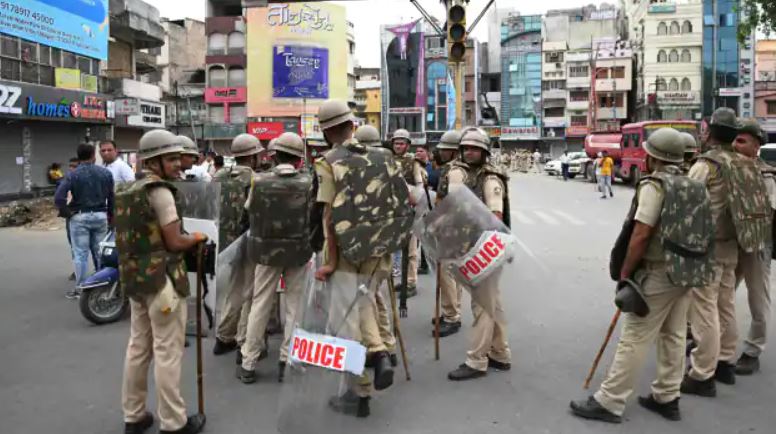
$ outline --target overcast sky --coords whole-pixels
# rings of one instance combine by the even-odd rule
[[[346,7],[348,19],[355,24],[357,58],[359,65],[368,67],[379,66],[380,56],[379,25],[403,23],[422,17],[416,8],[407,0],[361,0],[359,1],[332,1]],[[602,0],[496,0],[494,7],[502,8],[511,7],[517,8],[521,14],[540,14],[550,9],[572,8],[590,4],[601,4]],[[176,19],[188,17],[203,20],[205,15],[205,0],[145,0],[159,9],[161,16]],[[420,4],[432,15],[444,22],[445,12],[440,0],[419,0]],[[471,0],[467,13],[469,20],[473,20],[488,2],[488,0]],[[473,33],[480,41],[487,42],[487,23],[483,18]],[[617,2],[610,0],[609,4]]]

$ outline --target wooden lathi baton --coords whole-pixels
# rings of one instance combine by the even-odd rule
[[[594,360],[593,364],[585,381],[584,385],[584,389],[588,389],[591,381],[599,364],[601,358],[604,352],[613,333],[619,319],[621,313],[620,309],[617,309],[612,319],[608,329],[607,333],[603,342]]]
[[[204,415],[203,367],[202,346],[202,291],[203,269],[203,255],[204,243],[198,243],[197,250],[197,282],[196,305],[196,345],[197,367],[197,382],[198,410],[199,414]]]
[[[393,322],[395,334],[399,344],[402,357],[403,367],[405,372],[406,380],[410,381],[411,379],[405,347],[404,341],[400,329],[400,316],[396,304],[396,295],[392,277],[387,278],[393,315]]]
[[[441,264],[437,262],[436,275],[436,289],[435,312],[435,334],[434,332],[435,340],[435,360],[440,360],[440,342],[439,344],[440,336],[440,321],[441,288]]]

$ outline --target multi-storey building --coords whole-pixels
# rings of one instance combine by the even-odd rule
[[[381,96],[380,68],[368,68],[356,67],[354,73],[356,81],[355,100],[356,107],[355,111],[357,115],[363,123],[373,126],[379,130],[381,126],[380,118],[382,105]]]
[[[762,126],[769,135],[769,143],[776,143],[776,40],[762,40],[757,41],[755,62],[756,66],[755,80],[755,115]]]
[[[501,143],[503,147],[517,147],[533,149],[538,147],[542,128],[541,98],[542,86],[542,58],[541,27],[542,17],[538,15],[522,16],[513,14],[507,16],[501,23],[501,91],[502,95],[500,115],[501,127]]]
[[[448,103],[447,93],[448,79],[447,50],[444,39],[437,34],[432,27],[427,25],[424,29],[424,44],[425,72],[426,114],[425,130],[429,142],[436,143],[448,128],[448,117],[447,113]]]
[[[464,83],[463,97],[462,126],[475,126],[480,125],[480,106],[479,102],[480,86],[480,79],[482,70],[481,59],[481,45],[477,39],[469,38],[466,42],[466,51],[464,57],[465,67],[463,85]]]
[[[629,42],[613,38],[593,39],[592,66],[591,98],[590,123],[592,129],[596,131],[616,131],[629,117],[628,105],[630,93],[632,89],[633,54]]]

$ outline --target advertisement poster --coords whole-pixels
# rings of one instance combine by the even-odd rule
[[[328,99],[328,50],[324,48],[318,48],[290,45],[273,47],[273,98],[301,98]]]
[[[108,0],[2,0],[0,4],[0,31],[7,34],[101,60],[107,60],[109,28]]]
[[[79,69],[61,68],[55,68],[55,83],[56,87],[75,90],[80,89],[81,85],[81,72]]]
[[[266,8],[249,8],[247,14],[247,63],[248,117],[298,117],[303,113],[317,113],[317,108],[327,98],[348,99],[347,75],[348,61],[348,26],[344,7],[327,3],[311,2],[269,4]]]

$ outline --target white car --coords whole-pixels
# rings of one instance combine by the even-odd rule
[[[557,176],[561,174],[561,164],[560,160],[551,160],[545,164],[544,169],[545,173],[552,176]]]
[[[759,157],[764,161],[770,165],[776,166],[776,143],[771,143],[764,145],[760,148],[759,153]]]

